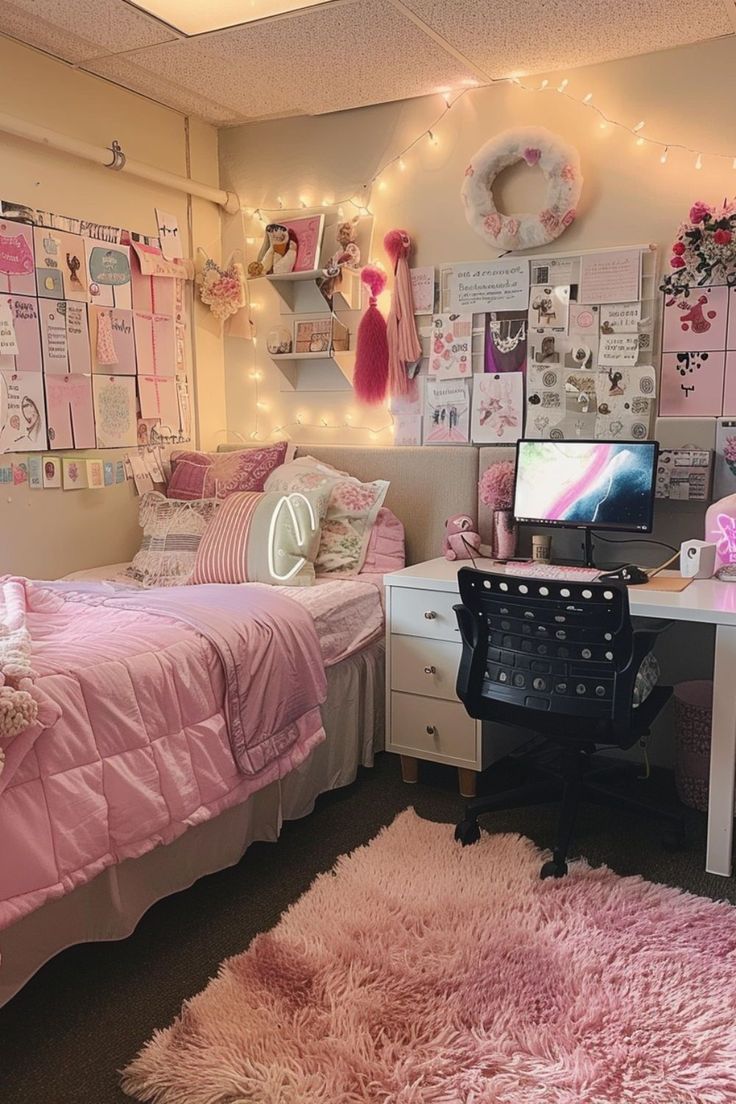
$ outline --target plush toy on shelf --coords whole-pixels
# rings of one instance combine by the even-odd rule
[[[341,286],[343,279],[343,269],[348,268],[356,272],[360,267],[361,253],[356,241],[357,227],[360,220],[357,216],[350,220],[339,223],[336,230],[336,239],[338,247],[328,260],[324,271],[324,275],[320,282],[320,289],[327,299],[331,300],[335,293]]]
[[[474,554],[480,554],[481,539],[474,521],[470,515],[464,514],[457,514],[448,518],[445,523],[445,533],[443,539],[443,553],[446,559],[451,561],[465,559],[472,559]]]
[[[252,278],[267,275],[282,275],[291,273],[294,269],[297,261],[298,251],[298,244],[295,232],[283,224],[273,223],[266,226],[266,237],[258,259],[250,264],[248,268],[248,276]]]

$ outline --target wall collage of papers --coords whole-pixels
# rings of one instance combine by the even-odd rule
[[[494,262],[446,265],[440,269],[437,299],[443,310],[436,314],[433,269],[412,269],[416,313],[431,312],[426,374],[417,375],[415,393],[391,399],[396,444],[427,444],[460,443],[509,444],[524,436],[551,439],[645,439],[650,436],[656,411],[657,373],[653,365],[654,302],[642,298],[642,250],[634,249],[536,259],[506,258]]]
[[[193,278],[192,262],[163,255],[158,238],[145,237],[117,228],[35,210],[9,202],[0,202],[0,453],[41,453],[96,448],[103,449],[179,443],[191,437],[191,408],[187,368],[187,281]],[[28,464],[30,485],[61,486],[59,457],[42,458],[31,456]],[[94,462],[93,471],[103,486],[116,481],[120,464]],[[75,465],[73,456],[63,464]],[[88,469],[77,461],[77,470]]]

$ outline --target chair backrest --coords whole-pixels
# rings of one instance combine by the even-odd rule
[[[626,587],[619,583],[577,582],[532,578],[462,568],[458,574],[461,605],[455,607],[464,646],[456,690],[471,716],[524,726],[543,733],[565,734],[577,739],[592,728],[605,728],[613,741],[630,729],[634,685],[641,657],[637,655]]]

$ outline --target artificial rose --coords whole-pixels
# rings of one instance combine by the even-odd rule
[[[488,233],[493,237],[497,237],[501,229],[501,216],[496,212],[491,212],[485,217],[483,225]]]
[[[463,174],[467,177],[472,177],[475,172],[474,167],[470,163],[465,170],[465,174]]]
[[[507,218],[505,224],[505,231],[510,238],[517,238],[520,227],[519,219],[514,218]]]
[[[565,181],[569,183],[575,180],[576,176],[573,166],[569,164],[565,164],[560,173],[561,178]]]
[[[679,241],[673,244],[672,248],[672,252],[674,255],[681,256],[685,251],[685,246],[683,242]]]
[[[576,208],[570,208],[564,215],[561,220],[563,227],[568,228],[576,218]]]
[[[545,209],[539,213],[539,221],[548,233],[554,234],[559,230],[560,224],[560,218],[550,209]]]
[[[537,148],[528,148],[524,150],[523,155],[524,159],[529,166],[532,166],[538,163],[541,157],[541,150]]]
[[[694,223],[702,223],[711,213],[711,208],[702,201],[696,201],[691,208],[689,214],[690,221]]]
[[[672,256],[670,263],[672,268],[685,268],[685,263],[684,259],[680,256]]]
[[[732,235],[731,231],[720,227],[713,235],[713,240],[720,245],[726,245],[731,243],[732,239]]]

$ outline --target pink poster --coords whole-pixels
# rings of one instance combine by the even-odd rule
[[[660,393],[660,415],[664,417],[671,416],[685,416],[716,417],[722,412],[725,362],[726,353],[722,352],[665,352],[662,357],[662,369]]]
[[[95,448],[96,442],[91,376],[79,374],[53,375],[46,375],[45,383],[49,445],[52,450],[75,448]]]
[[[136,363],[133,321],[133,312],[129,310],[91,306],[89,312],[90,345],[92,356],[92,370],[103,374],[126,375],[136,375]]]
[[[282,224],[292,231],[297,241],[297,257],[293,271],[297,272],[312,271],[316,270],[320,253],[324,222],[324,215],[285,219]]]
[[[726,286],[712,286],[692,289],[689,297],[665,297],[664,303],[663,352],[681,352],[719,351],[726,348],[726,330],[729,290]]]
[[[177,358],[175,326],[173,317],[164,315],[135,311],[134,316],[134,324],[137,370],[140,375],[174,377],[176,373]]]
[[[29,225],[8,220],[0,220],[0,292],[10,292],[18,295],[35,296],[36,292],[34,250],[33,252],[33,228]]]
[[[8,301],[12,316],[18,350],[17,356],[0,356],[0,369],[8,371],[25,372],[42,372],[42,362],[39,311],[39,302],[35,297],[9,296]]]
[[[167,426],[176,434],[179,429],[179,407],[176,382],[175,377],[139,376],[138,381],[141,415],[143,420],[159,420],[163,426]]]

